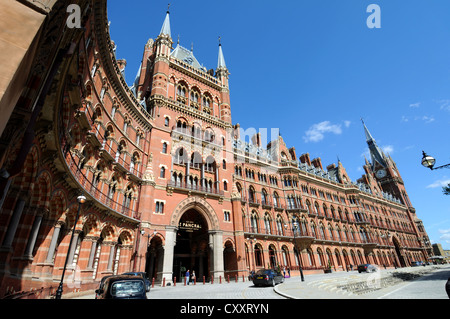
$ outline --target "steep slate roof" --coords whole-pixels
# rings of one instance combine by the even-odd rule
[[[171,56],[176,58],[192,66],[205,72],[207,71],[205,67],[201,65],[200,64],[193,54],[193,52],[177,44],[177,47],[172,51]]]

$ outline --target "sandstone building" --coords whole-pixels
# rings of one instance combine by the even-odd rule
[[[281,136],[266,132],[249,133],[232,122],[228,71],[222,46],[218,46],[218,63],[215,69],[204,68],[191,51],[174,42],[170,26],[170,13],[161,16],[162,28],[144,46],[142,63],[132,87],[126,83],[123,74],[127,62],[115,57],[115,45],[110,38],[105,0],[79,2],[82,28],[69,28],[66,23],[70,1],[6,1],[0,5],[5,17],[1,19],[0,43],[5,43],[2,57],[0,91],[0,297],[23,291],[22,296],[48,297],[56,291],[68,255],[64,292],[94,289],[104,275],[143,270],[158,283],[169,284],[181,280],[186,269],[195,270],[198,279],[213,280],[247,277],[250,271],[265,267],[289,267],[292,276],[298,275],[300,266],[303,272],[345,271],[352,265],[371,263],[388,267],[404,267],[417,260],[426,260],[431,253],[431,246],[426,232],[409,198],[399,171],[393,159],[381,151],[364,123],[362,127],[371,155],[364,165],[365,174],[357,181],[350,180],[341,162],[324,167],[319,158],[310,159],[309,154],[296,154],[295,148],[286,146]],[[80,205],[76,199],[82,193],[88,200]]]

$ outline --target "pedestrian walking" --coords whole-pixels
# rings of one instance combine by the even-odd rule
[[[192,274],[191,278],[192,276],[192,283],[195,283],[195,277],[196,279],[195,270],[193,270]]]
[[[285,279],[286,275],[286,269],[287,268],[283,267],[283,276]]]
[[[291,268],[287,267],[288,275],[290,279],[290,269]]]
[[[186,272],[185,277],[185,284],[186,282],[188,286],[189,284],[190,275],[189,268]]]

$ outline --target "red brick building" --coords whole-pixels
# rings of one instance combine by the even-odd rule
[[[110,38],[106,12],[106,0],[90,1],[79,1],[82,28],[69,28],[66,23],[68,1],[49,1],[44,5],[11,1],[1,5],[13,13],[27,11],[37,22],[26,26],[23,33],[30,36],[24,53],[15,52],[17,63],[1,66],[12,75],[0,98],[0,107],[11,115],[2,119],[0,170],[0,296],[18,293],[44,298],[54,293],[60,281],[65,261],[68,255],[64,292],[93,289],[104,275],[143,270],[158,283],[181,281],[186,269],[195,270],[198,279],[212,280],[247,276],[250,271],[265,267],[289,267],[292,275],[298,275],[300,266],[306,274],[326,270],[345,271],[352,265],[371,263],[388,267],[403,267],[415,260],[426,260],[431,249],[427,234],[409,199],[394,159],[380,151],[364,123],[363,127],[371,156],[364,166],[365,174],[356,182],[351,181],[341,162],[323,167],[320,158],[310,159],[309,154],[297,155],[294,147],[288,148],[277,132],[258,132],[232,125],[228,71],[221,44],[218,49],[218,63],[215,69],[205,69],[190,51],[172,40],[169,12],[161,18],[163,28],[144,47],[142,63],[134,84],[128,87],[123,75],[127,62],[115,58],[115,45]],[[23,31],[16,20],[9,22],[10,30]],[[88,198],[82,205],[77,202],[79,194]]]

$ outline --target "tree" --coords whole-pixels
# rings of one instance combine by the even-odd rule
[[[450,195],[450,182],[448,185],[443,187],[443,193],[446,195]]]

